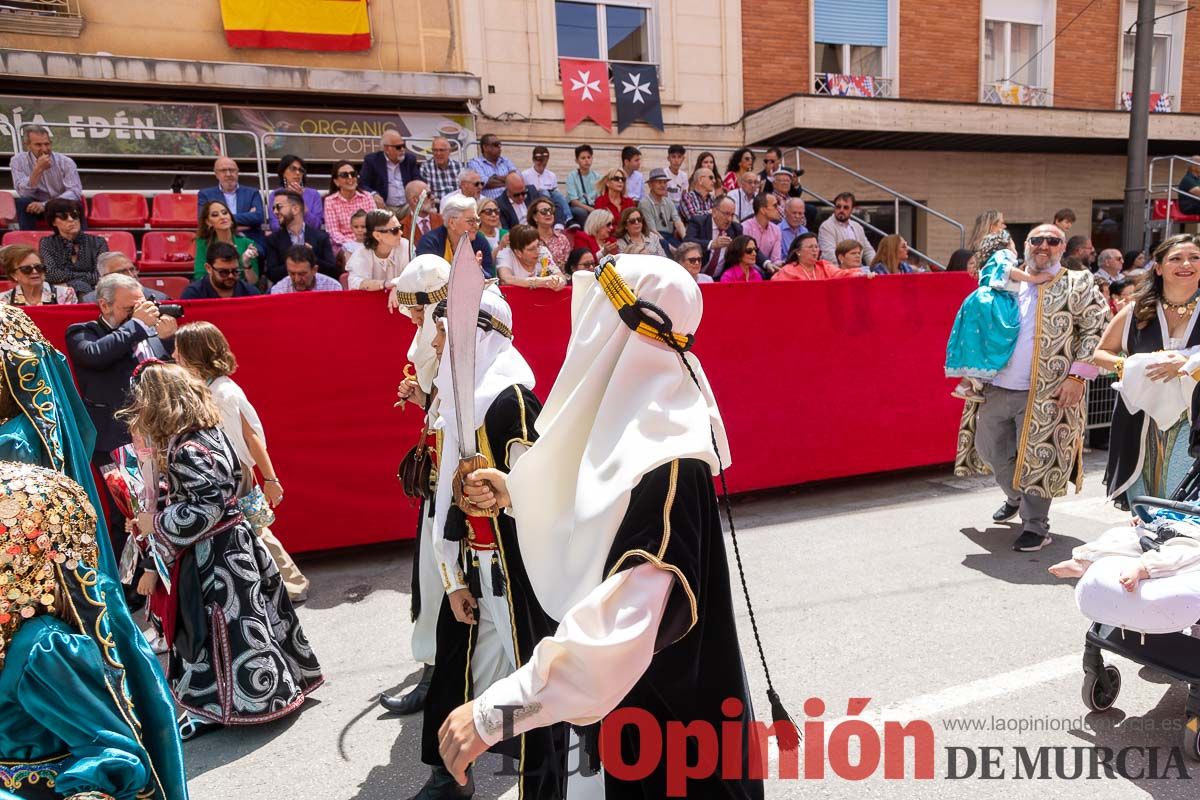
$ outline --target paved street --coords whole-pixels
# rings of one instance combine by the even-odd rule
[[[771,781],[766,797],[1059,798],[1196,798],[1193,780],[1058,779],[1014,781],[1015,747],[1066,747],[1065,772],[1074,771],[1073,747],[1155,747],[1160,772],[1179,737],[1186,687],[1107,655],[1122,671],[1125,686],[1113,712],[1089,716],[1080,699],[1080,657],[1085,626],[1074,605],[1071,583],[1051,579],[1045,568],[1123,516],[1102,502],[1102,452],[1088,457],[1089,478],[1084,493],[1057,500],[1051,510],[1056,543],[1038,554],[1016,554],[1009,549],[1017,530],[989,523],[1001,496],[987,479],[956,479],[943,469],[776,492],[743,499],[736,504],[741,546],[777,686],[798,723],[807,697],[822,698],[828,730],[846,713],[847,697],[868,697],[867,719],[928,720],[936,740],[935,781],[913,781],[911,746],[905,762],[908,781],[884,780],[882,762],[874,777],[857,782],[839,778],[827,764],[825,780]],[[426,768],[418,762],[420,719],[384,716],[374,701],[379,693],[413,683],[417,667],[407,658],[409,547],[398,544],[305,559],[301,563],[314,582],[310,601],[300,612],[328,679],[303,712],[275,725],[222,731],[186,746],[193,796],[199,800],[281,798],[396,800],[410,797],[424,780]],[[1002,747],[1002,779],[947,779],[947,747]],[[488,757],[478,768],[479,798],[515,797],[511,781],[488,776],[499,764]],[[766,713],[765,684],[746,623],[741,638],[760,716]],[[951,730],[948,726],[992,725],[1036,724],[1040,731]],[[1149,760],[1139,753],[1128,761],[1135,773]]]

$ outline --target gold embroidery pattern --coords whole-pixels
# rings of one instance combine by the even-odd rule
[[[1082,408],[1061,409],[1052,398],[1075,361],[1089,361],[1098,345],[1108,317],[1107,305],[1095,288],[1090,274],[1062,269],[1051,282],[1042,285],[1039,293],[1031,386],[1025,417],[1016,455],[1014,486],[1018,491],[1040,497],[1052,498],[1065,495],[1069,482],[1074,482],[1078,491],[1082,488],[1081,454],[1085,414]],[[965,408],[960,426],[955,464],[956,475],[977,474],[986,471],[975,448],[975,427],[979,404],[970,404]]]
[[[68,754],[30,762],[14,761],[0,761],[0,786],[11,792],[16,792],[26,785],[32,787],[42,784],[51,789],[55,787],[57,778],[61,770],[66,767],[71,756]]]
[[[52,387],[36,376],[40,365],[39,348],[53,350],[39,329],[24,312],[11,306],[0,306],[0,349],[3,353],[3,365],[6,371],[11,367],[13,375],[6,374],[6,381],[18,405],[36,429],[53,467],[61,471],[64,464],[64,455],[58,440],[56,408],[52,398]],[[27,401],[23,403],[17,392],[28,395]]]

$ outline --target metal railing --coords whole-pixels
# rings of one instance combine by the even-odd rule
[[[1144,229],[1143,252],[1149,252],[1154,231],[1160,227],[1164,229],[1165,235],[1170,237],[1174,223],[1173,212],[1178,205],[1176,196],[1184,193],[1179,190],[1175,177],[1176,171],[1175,166],[1178,161],[1183,168],[1180,176],[1191,167],[1200,167],[1200,162],[1187,157],[1172,155],[1151,158],[1149,163],[1147,187],[1147,198],[1144,215]],[[1165,199],[1165,214],[1162,220],[1153,219],[1153,207],[1156,201]],[[1161,169],[1162,162],[1166,162],[1167,177],[1165,183],[1159,184],[1155,181],[1156,168]]]
[[[82,30],[83,20],[79,0],[0,0],[0,31],[27,34],[63,35],[78,36]]]
[[[991,83],[984,85],[981,100],[984,104],[993,104],[1038,107],[1048,107],[1052,105],[1052,94],[1047,88],[1008,83]]]
[[[1113,386],[1116,381],[1115,375],[1107,374],[1101,374],[1086,384],[1084,401],[1086,413],[1085,426],[1086,430],[1108,428],[1111,424],[1116,402],[1117,393]]]
[[[864,175],[836,161],[806,148],[797,146],[790,149],[791,163],[796,170],[801,169],[800,155],[817,160],[891,196],[894,210],[893,225],[895,229],[891,233],[899,233],[900,217],[900,209],[902,202],[917,211],[922,212],[957,229],[960,241],[959,248],[965,247],[966,236],[964,224],[910,197]],[[828,206],[832,207],[833,203],[805,186],[804,191]],[[861,224],[883,235],[889,235],[864,220],[856,218]],[[922,257],[940,267],[945,266],[940,262],[918,252]],[[789,163],[788,153],[784,155],[784,162]],[[910,242],[910,249],[915,249]]]
[[[893,79],[877,76],[834,74],[836,73],[813,73],[813,93],[819,95],[858,98],[893,98]]]

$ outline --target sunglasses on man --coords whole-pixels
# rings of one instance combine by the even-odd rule
[[[81,214],[77,211],[69,210],[65,211],[57,212],[55,216],[56,220],[80,220]]]
[[[239,275],[242,271],[241,267],[238,267],[229,269],[213,267],[212,270],[215,275],[221,278],[233,277]]]
[[[1047,244],[1052,247],[1056,247],[1062,244],[1062,238],[1055,236],[1030,236],[1028,242],[1034,246],[1040,246],[1044,244]]]

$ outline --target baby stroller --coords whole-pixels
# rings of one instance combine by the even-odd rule
[[[1182,750],[1190,760],[1200,761],[1200,638],[1180,632],[1198,619],[1193,618],[1181,623],[1171,633],[1142,633],[1111,625],[1094,622],[1087,633],[1083,657],[1084,679],[1082,689],[1083,702],[1091,711],[1104,712],[1112,708],[1121,690],[1121,674],[1117,667],[1104,663],[1101,651],[1107,650],[1170,676],[1189,685],[1189,691],[1185,704],[1187,723],[1183,729]],[[1131,501],[1132,511],[1147,524],[1156,518],[1186,519],[1200,523],[1200,461],[1197,461],[1170,500],[1138,496]],[[1193,573],[1158,579],[1163,582],[1188,577],[1190,587],[1197,584],[1197,575]],[[1196,435],[1193,431],[1192,456],[1197,454]]]

